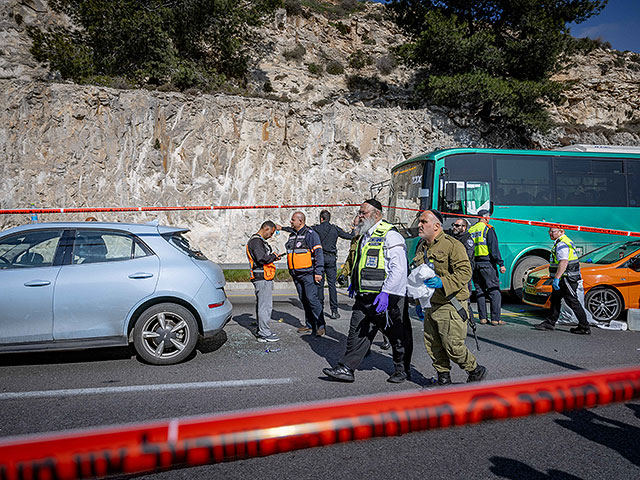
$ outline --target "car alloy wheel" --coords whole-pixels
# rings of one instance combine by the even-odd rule
[[[149,307],[139,318],[134,329],[134,343],[137,353],[146,361],[153,364],[162,365],[175,364],[187,358],[193,351],[197,342],[198,332],[196,320],[191,312],[183,306],[170,303],[164,303]]]
[[[585,298],[585,303],[586,307],[593,316],[595,320],[602,322],[607,322],[616,319],[620,314],[623,308],[623,302],[621,296],[614,290],[610,288],[594,288],[589,291]]]

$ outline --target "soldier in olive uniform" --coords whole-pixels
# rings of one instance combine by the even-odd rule
[[[419,235],[422,239],[417,248],[414,263],[417,267],[425,262],[431,265],[437,275],[425,281],[426,286],[436,288],[431,300],[431,307],[424,310],[424,340],[427,351],[431,358],[438,377],[438,385],[447,385],[452,383],[450,373],[452,360],[468,373],[468,382],[480,381],[486,376],[486,368],[478,364],[476,358],[464,344],[467,333],[467,324],[459,312],[466,307],[470,293],[467,286],[472,274],[470,262],[464,247],[459,241],[444,233],[442,229],[442,216],[437,210],[429,210],[422,213],[419,220]]]

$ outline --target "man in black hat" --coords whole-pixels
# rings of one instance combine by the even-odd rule
[[[483,324],[488,323],[486,300],[488,296],[491,308],[491,324],[497,326],[506,323],[500,319],[501,307],[501,299],[500,284],[497,271],[503,274],[507,272],[500,254],[497,236],[494,229],[489,223],[490,214],[488,210],[482,209],[477,213],[480,218],[468,231],[474,242],[474,256],[475,264],[473,270],[473,281],[476,288],[476,296],[478,308],[479,322]]]
[[[351,275],[350,295],[355,296],[345,354],[336,367],[323,369],[323,373],[332,379],[352,383],[355,379],[354,373],[367,353],[378,330],[382,330],[391,342],[395,372],[386,380],[392,383],[401,383],[407,379],[410,371],[410,363],[413,346],[410,321],[407,312],[405,300],[408,270],[405,241],[392,224],[382,220],[382,205],[375,198],[365,201],[360,207],[358,214],[359,220],[353,232],[360,239]]]

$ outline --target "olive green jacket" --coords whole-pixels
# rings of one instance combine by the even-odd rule
[[[472,275],[472,269],[464,245],[457,240],[441,231],[434,240],[433,244],[429,245],[421,239],[416,249],[416,254],[413,261],[416,266],[426,263],[432,262],[436,275],[440,277],[444,287],[436,289],[431,299],[431,303],[435,305],[442,305],[448,303],[447,296],[454,294],[459,301],[466,301],[469,297],[468,283]]]
[[[349,278],[353,270],[354,265],[358,250],[359,243],[361,236],[354,236],[351,240],[350,249],[347,257],[338,275],[343,275]]]

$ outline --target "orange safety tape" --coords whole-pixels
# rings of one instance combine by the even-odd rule
[[[412,432],[478,423],[485,421],[580,409],[640,398],[640,367],[625,368],[468,385],[427,391],[411,391],[402,393],[317,402],[308,404],[221,414],[209,417],[180,419],[81,431],[4,439],[0,443],[0,480],[33,479],[78,479],[147,472],[165,469],[230,461],[349,441],[405,434]]]
[[[28,209],[8,209],[0,210],[0,214],[53,214],[76,213],[140,212],[169,211],[198,211],[229,210],[258,209],[285,209],[318,208],[345,207],[359,207],[361,204],[302,204],[300,205],[266,205],[222,206],[180,206],[170,207],[166,206],[146,207],[95,207],[77,208],[43,209],[34,208]],[[565,230],[570,230],[626,236],[640,237],[640,232],[584,226],[527,220],[507,219],[492,217],[491,220],[522,224],[532,226],[561,228]],[[405,207],[393,207],[385,205],[382,207],[402,210],[420,212],[425,210]],[[480,218],[479,216],[453,213],[444,213],[445,216],[456,216],[470,218]]]

